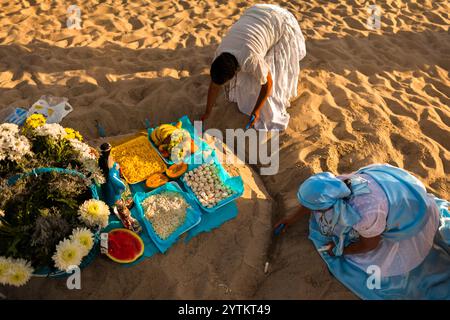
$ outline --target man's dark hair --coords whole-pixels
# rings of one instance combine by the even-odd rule
[[[210,73],[212,81],[216,84],[221,85],[233,78],[239,66],[236,58],[230,53],[224,52],[217,57],[213,62],[211,66]]]

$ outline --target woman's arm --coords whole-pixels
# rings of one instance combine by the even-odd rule
[[[221,86],[214,83],[215,82],[210,81],[210,83],[208,91],[207,101],[206,110],[204,114],[201,118],[201,121],[205,121],[210,115],[213,107],[216,101],[218,95],[220,91]]]
[[[354,254],[365,253],[373,250],[376,249],[379,244],[381,240],[381,235],[378,235],[378,236],[367,238],[360,236],[358,241],[349,245],[349,246],[345,247],[343,252],[345,255],[350,254]]]
[[[259,118],[261,110],[268,98],[271,94],[272,92],[273,82],[270,71],[268,73],[267,77],[267,81],[263,86],[262,84],[261,89],[259,95],[252,113],[255,117],[250,126],[250,127],[254,127],[253,126]]]
[[[297,222],[301,217],[310,213],[310,210],[300,205],[300,206],[295,213],[284,218],[279,221],[275,224],[274,229],[277,229],[280,225],[284,224],[283,232],[285,231],[287,227]]]
[[[357,254],[369,252],[377,248],[381,240],[381,235],[378,235],[378,236],[367,238],[360,236],[358,241],[351,244],[344,248],[343,253],[345,255]],[[334,253],[332,251],[335,245],[334,243],[329,243],[328,253],[332,256],[334,256]]]

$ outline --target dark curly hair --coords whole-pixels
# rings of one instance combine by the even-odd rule
[[[210,73],[211,79],[215,84],[222,85],[229,80],[233,78],[239,66],[236,58],[230,53],[224,52],[217,57],[213,62],[211,66]]]

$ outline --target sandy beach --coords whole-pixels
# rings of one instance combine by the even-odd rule
[[[200,235],[187,243],[180,241],[164,255],[157,255],[132,268],[125,268],[102,257],[82,272],[82,290],[67,290],[65,280],[33,279],[23,288],[0,287],[0,292],[12,299],[351,299],[358,298],[332,277],[308,238],[308,217],[303,219],[280,237],[272,237],[272,225],[298,205],[296,194],[299,184],[315,172],[330,171],[338,174],[351,172],[371,163],[389,163],[410,171],[420,178],[431,193],[446,199],[450,199],[450,3],[444,0],[394,0],[378,1],[381,11],[381,29],[371,31],[367,26],[369,1],[294,1],[266,1],[279,5],[293,13],[299,22],[306,41],[307,56],[301,61],[297,96],[291,103],[289,128],[280,135],[280,169],[275,176],[259,176],[255,167],[240,165],[239,170],[245,182],[245,194],[238,202],[239,216],[215,230]],[[68,3],[64,1],[11,0],[0,2],[0,110],[11,106],[28,107],[43,94],[67,97],[75,110],[63,120],[62,125],[76,128],[92,143],[99,143],[95,120],[99,120],[109,137],[129,134],[145,128],[144,119],[148,118],[152,125],[172,121],[184,115],[198,120],[204,111],[209,80],[209,70],[215,50],[228,29],[248,7],[261,1],[219,0],[137,1],[99,0],[71,1],[81,9],[81,30],[68,30],[66,24]],[[239,112],[235,103],[227,102],[222,93],[206,124],[206,128],[243,128],[249,119]],[[264,274],[265,261],[270,261],[269,273]]]

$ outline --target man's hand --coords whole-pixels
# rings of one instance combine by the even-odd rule
[[[245,130],[247,130],[253,127],[254,127],[254,126],[259,119],[259,112],[254,112],[256,113],[252,113],[251,117],[250,115],[250,120],[247,124],[245,128]]]
[[[256,124],[260,117],[260,116],[259,112],[256,112],[252,114],[251,119],[253,118],[253,119],[250,124],[249,127],[249,128],[253,128],[255,124]]]

